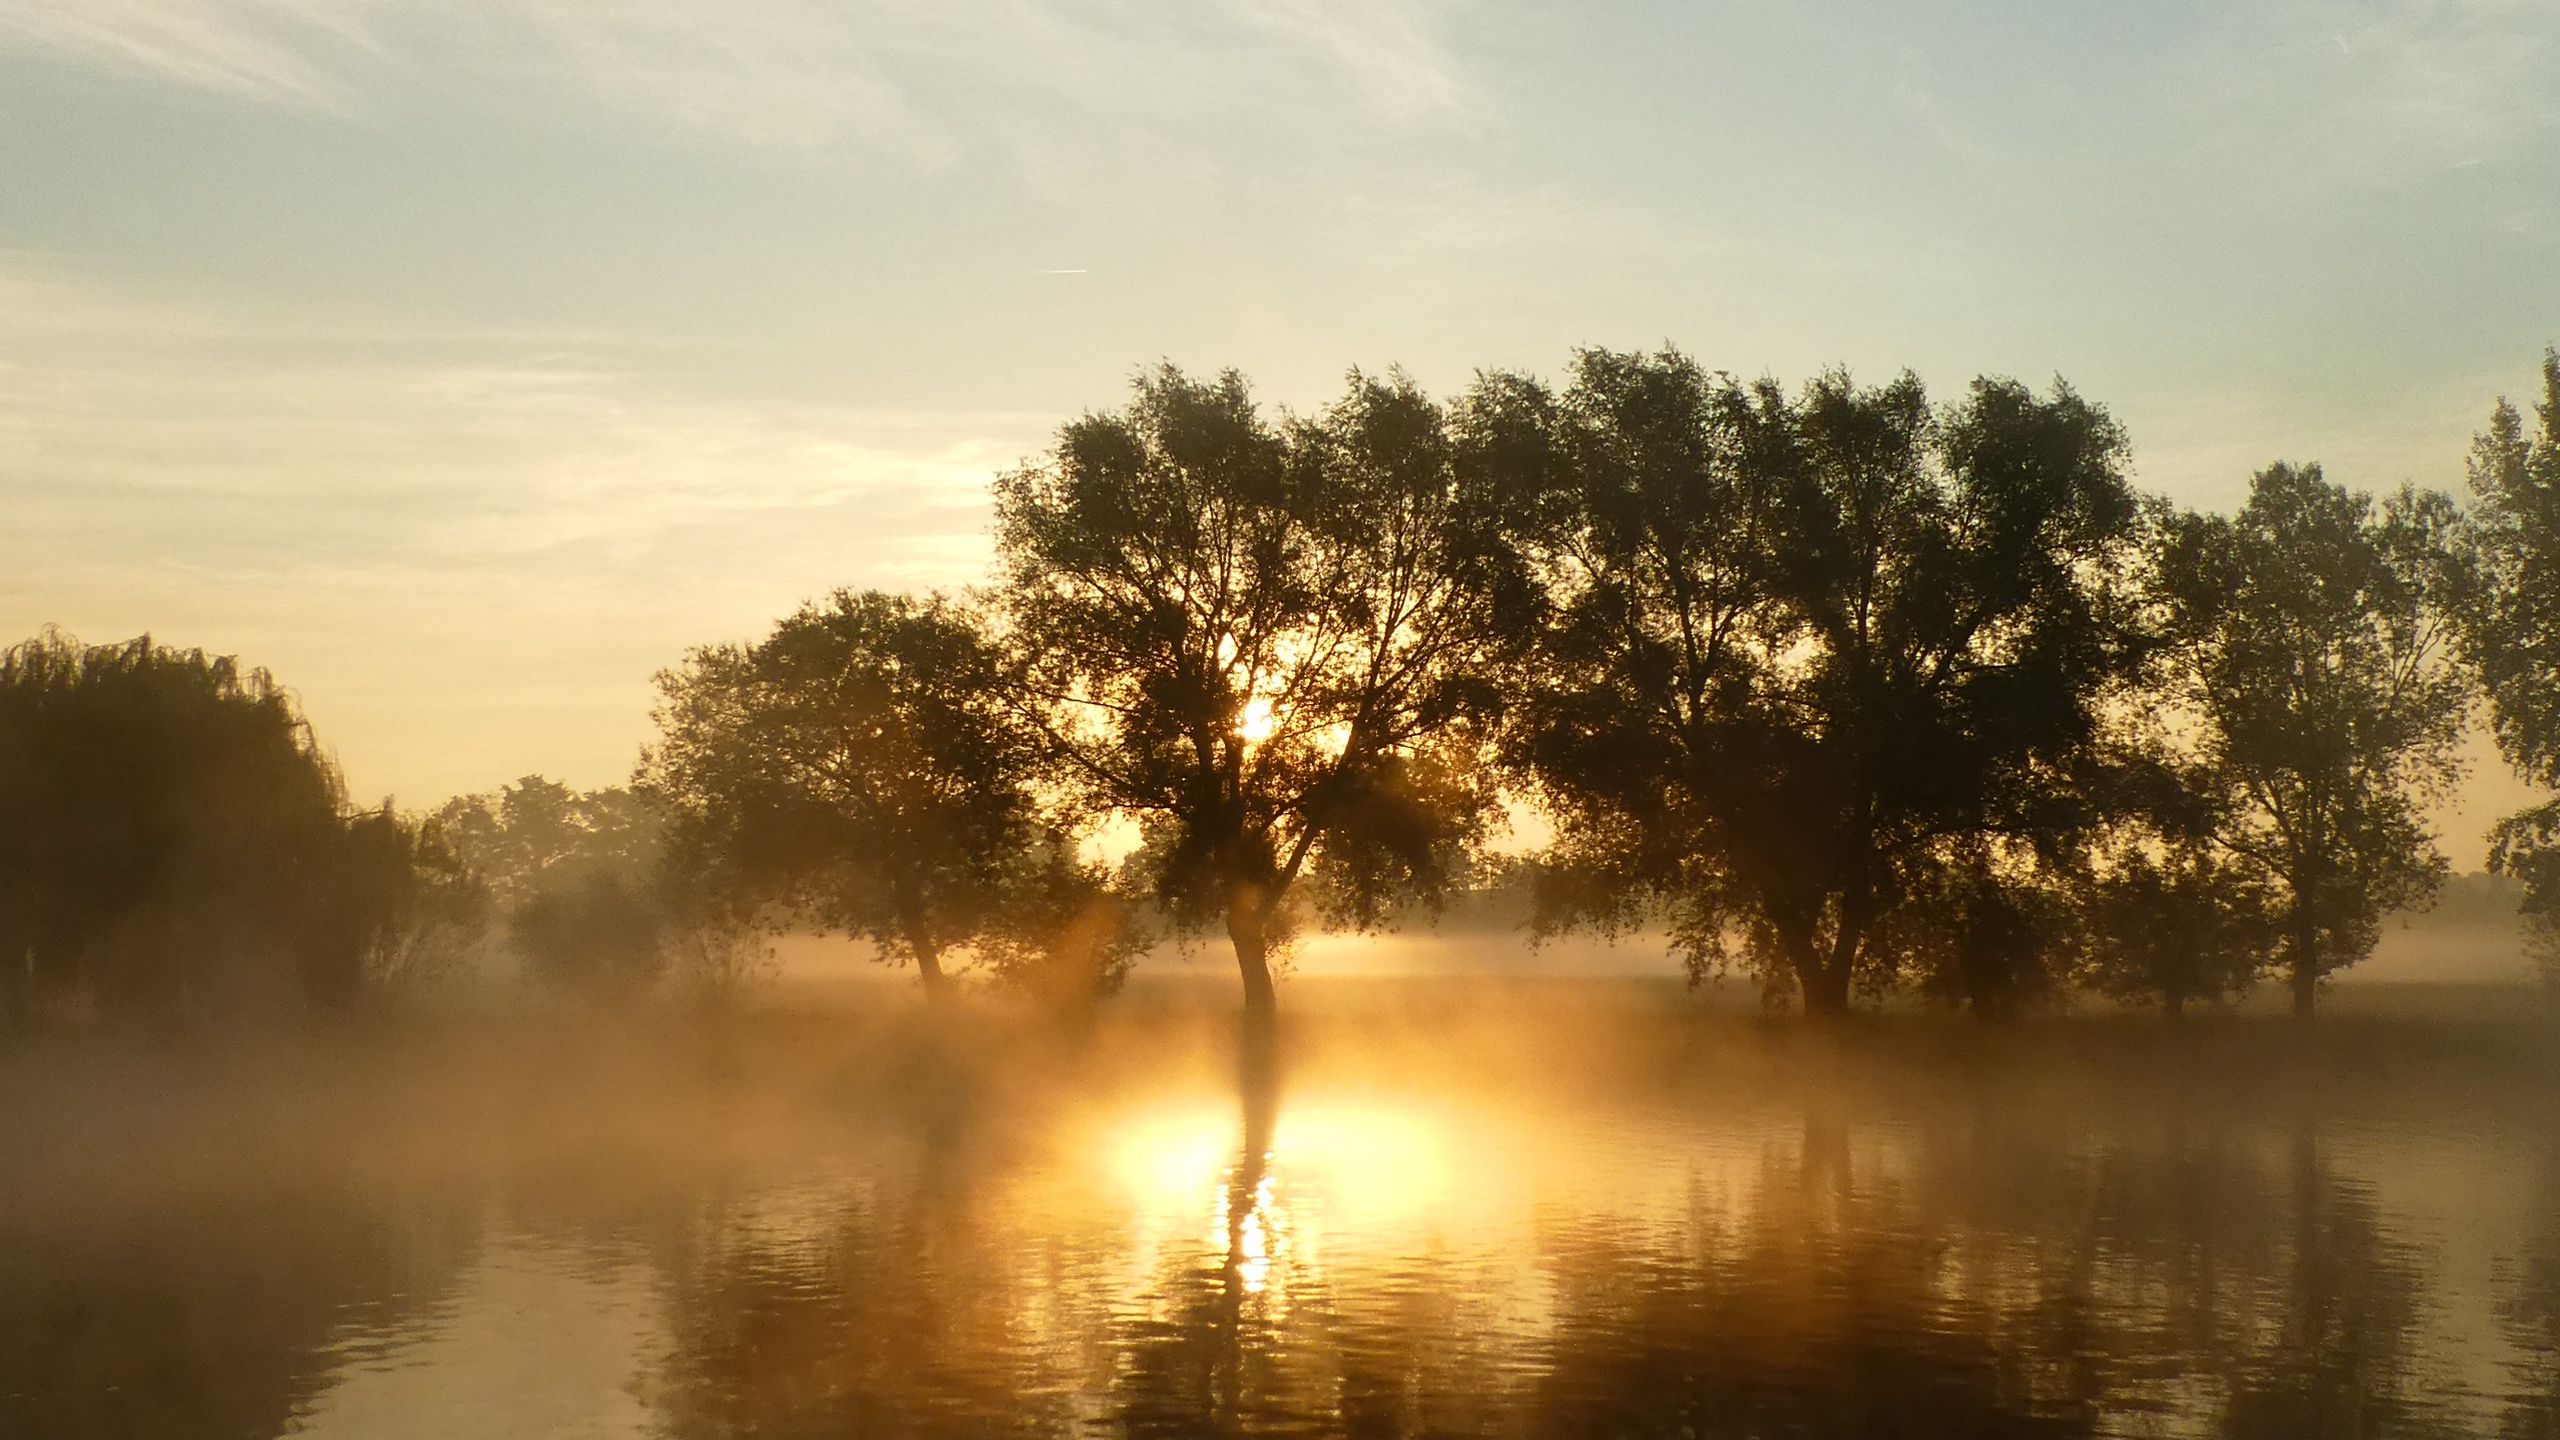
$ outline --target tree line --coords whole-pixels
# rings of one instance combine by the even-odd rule
[[[1899,988],[2002,1015],[2079,986],[2174,1013],[2276,976],[2307,1018],[2324,979],[2370,954],[2387,913],[2426,903],[2448,871],[2423,817],[2460,777],[2459,736],[2481,701],[2508,762],[2546,792],[2560,776],[2560,355],[2545,355],[2533,417],[2501,400],[2468,459],[2470,505],[2408,484],[2377,498],[2330,481],[2317,465],[2270,465],[2234,514],[2195,513],[2136,490],[2122,427],[2072,389],[1986,379],[1934,401],[1916,378],[1741,382],[1680,354],[1590,351],[1558,383],[1500,372],[1438,400],[1400,374],[1362,375],[1311,414],[1269,412],[1236,374],[1143,373],[1125,405],[1065,424],[1050,451],[996,480],[995,572],[963,598],[839,591],[747,643],[700,647],[660,677],[656,730],[628,789],[581,796],[537,779],[421,817],[355,812],[283,691],[226,661],[134,644],[91,651],[45,636],[0,658],[0,999],[73,984],[98,997],[192,995],[220,944],[291,956],[291,989],[322,1005],[392,986],[495,916],[528,969],[585,991],[642,988],[671,968],[720,986],[752,971],[762,935],[816,928],[863,938],[940,998],[964,965],[1060,1001],[1106,994],[1160,930],[1224,935],[1250,1016],[1269,1017],[1287,945],[1309,926],[1373,929],[1511,870],[1531,891],[1531,931],[1660,929],[1693,979],[1736,974],[1823,1017]],[[2503,821],[2490,859],[2524,881],[2528,932],[2547,959],[2560,945],[2560,800]],[[1500,843],[1520,815],[1544,841],[1522,860]]]

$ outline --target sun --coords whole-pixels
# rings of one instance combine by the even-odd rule
[[[1259,744],[1268,740],[1276,733],[1278,722],[1277,712],[1271,700],[1264,697],[1255,697],[1247,702],[1239,719],[1236,733],[1249,744]]]

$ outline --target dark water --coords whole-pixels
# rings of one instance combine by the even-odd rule
[[[2277,1024],[2051,1024],[2013,1034],[1909,1020],[1826,1045],[1788,1028],[1702,1015],[1649,989],[1532,988],[1482,1004],[1347,986],[1309,995],[1269,1067],[1243,1066],[1220,1026],[1138,1002],[1078,1038],[988,1023],[924,1046],[904,1019],[753,1021],[718,1032],[378,1036],[240,1058],[49,1049],[0,1067],[0,1434],[8,1437],[1134,1435],[2560,1435],[2560,1118],[2538,1017],[2342,1021],[2307,1048]]]

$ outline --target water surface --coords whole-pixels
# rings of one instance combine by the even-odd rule
[[[982,1019],[927,1044],[913,1016],[749,1018],[725,1027],[531,1025],[281,1043],[248,1058],[152,1045],[53,1045],[0,1066],[0,1380],[0,1436],[1564,1435],[2560,1435],[2560,1140],[2544,1021],[2521,998],[2498,1013],[2344,1017],[2308,1046],[2279,1023],[2052,1022],[2012,1032],[1906,1016],[1834,1041],[1701,1008],[1653,985],[1371,986],[1305,986],[1275,1058],[1246,1064],[1221,1020],[1142,994],[1075,1035]]]

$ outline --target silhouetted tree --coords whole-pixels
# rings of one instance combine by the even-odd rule
[[[1098,873],[1054,858],[1067,842],[1039,807],[1042,746],[1014,707],[1002,661],[971,614],[943,600],[845,591],[791,616],[758,644],[696,649],[682,669],[661,675],[660,739],[644,756],[640,783],[678,816],[679,844],[739,896],[875,943],[884,959],[912,961],[931,997],[947,994],[950,955],[965,948],[1023,961],[1025,916],[1038,907],[1065,926],[1110,906]]]
[[[711,937],[682,935],[678,904],[665,885],[666,821],[644,798],[617,786],[584,792],[537,775],[529,775],[493,794],[457,797],[436,812],[436,831],[487,888],[504,919],[508,940],[530,978],[591,999],[626,1002],[648,991],[668,968],[672,949]]]
[[[108,1013],[342,1002],[355,993],[361,938],[380,918],[344,913],[350,850],[340,781],[290,696],[266,674],[225,658],[155,645],[147,635],[121,645],[85,647],[54,631],[0,652],[0,1015],[26,1013],[42,991],[82,995]]]
[[[2084,978],[2099,993],[2127,1003],[2157,1004],[2169,1019],[2180,1019],[2190,1003],[2219,1003],[2253,984],[2279,939],[2266,884],[2246,868],[2226,863],[2208,846],[2188,842],[2153,851],[2137,850],[2118,857],[2110,870],[2092,883],[2089,898],[2090,941]]]
[[[2501,398],[2487,431],[2475,438],[2469,469],[2479,583],[2465,612],[2468,647],[2489,697],[2493,727],[2502,752],[2520,777],[2544,790],[2560,790],[2560,351],[2545,351],[2535,425],[2530,433],[2518,408]],[[2560,800],[2552,800],[2505,818],[2493,831],[2492,868],[2524,879],[2528,934],[2547,969],[2560,979]]]
[[[1911,957],[1892,946],[1897,906],[1962,890],[1968,874],[2029,874],[2078,842],[2090,808],[2075,773],[2095,754],[2105,695],[2130,674],[2138,638],[2114,575],[2134,549],[2138,508],[2123,475],[2124,438],[2104,412],[2061,387],[2044,399],[2011,382],[1979,380],[1962,403],[1933,412],[1916,378],[1869,390],[1831,374],[1791,399],[1770,381],[1747,387],[1702,373],[1686,356],[1588,352],[1561,396],[1518,377],[1485,381],[1470,404],[1470,424],[1492,465],[1538,475],[1523,531],[1556,601],[1534,684],[1523,689],[1509,752],[1557,829],[1543,908],[1549,920],[1625,925],[1650,904],[1665,905],[1693,979],[1721,970],[1735,945],[1763,979],[1789,978],[1814,1014],[1844,1012],[1856,981],[1886,985]]]
[[[2427,900],[2446,872],[2424,824],[2423,807],[2460,776],[2456,746],[2469,701],[2468,678],[2456,667],[2448,603],[2458,514],[2447,496],[2405,488],[2381,504],[2324,480],[2318,468],[2275,465],[2254,478],[2249,501],[2235,517],[2182,514],[2165,528],[2159,572],[2174,649],[2166,680],[2169,701],[2192,722],[2200,771],[2226,802],[2214,844],[2237,867],[2234,882],[2263,885],[2272,892],[2296,1014],[2309,1020],[2320,980],[2371,953],[2383,915]]]
[[[1392,896],[1443,887],[1497,812],[1492,777],[1481,761],[1497,700],[1496,665],[1520,625],[1505,614],[1530,594],[1498,542],[1505,509],[1482,470],[1462,463],[1442,410],[1404,378],[1353,376],[1347,393],[1319,415],[1271,423],[1236,374],[1201,382],[1168,367],[1139,379],[1127,410],[1086,416],[1062,429],[1053,454],[998,480],[999,605],[1023,667],[1018,690],[1081,801],[1098,811],[1136,819],[1146,836],[1137,861],[1170,912],[1184,925],[1223,925],[1239,964],[1248,1016],[1273,1013],[1272,954],[1304,919],[1298,882],[1313,867],[1328,874],[1327,919],[1359,927],[1380,920]]]
[[[999,908],[978,944],[988,968],[1000,984],[1051,1009],[1069,1011],[1117,992],[1152,936],[1136,901],[1115,884],[1104,866],[1082,859],[1070,836],[1054,828],[1045,830],[1007,865]]]
[[[608,873],[639,889],[660,863],[666,848],[666,819],[641,796],[618,786],[584,792],[539,775],[527,775],[491,794],[459,796],[445,803],[432,818],[441,841],[483,879],[500,905],[515,907],[555,884]]]
[[[550,883],[514,908],[510,917],[511,935],[531,976],[570,993],[610,1000],[629,1000],[649,988],[666,968],[667,925],[663,914],[646,891],[621,875],[599,871]]]
[[[2217,838],[2232,826],[2237,796],[2195,754],[2191,736],[2166,703],[2163,685],[2142,686],[2122,735],[2127,757],[2111,771],[2102,809],[2105,820],[2087,855],[2088,864],[2075,889],[2084,943],[2076,979],[2119,1003],[2156,1006],[2170,1020],[2181,1019],[2191,1003],[2221,1003],[2248,990],[2271,963],[2280,940],[2274,896],[2264,876],[2222,853]],[[2164,653],[2154,658],[2173,668],[2177,657]],[[2173,518],[2163,504],[2160,519]]]
[[[1922,995],[1941,1004],[1962,1005],[1983,1018],[2009,1018],[2054,999],[2079,971],[2088,940],[2084,910],[2075,900],[2080,877],[2054,872],[2025,856],[2005,856],[1992,846],[1967,846],[1919,877],[1920,884],[1892,910],[1877,937],[1915,977]]]
[[[382,1000],[397,1000],[451,977],[471,961],[486,935],[492,911],[487,885],[445,841],[437,821],[400,815],[387,802],[381,809],[348,821],[345,846],[334,885],[321,899],[327,906],[328,922],[342,929],[339,939],[324,952],[335,962],[326,982],[331,990]]]

